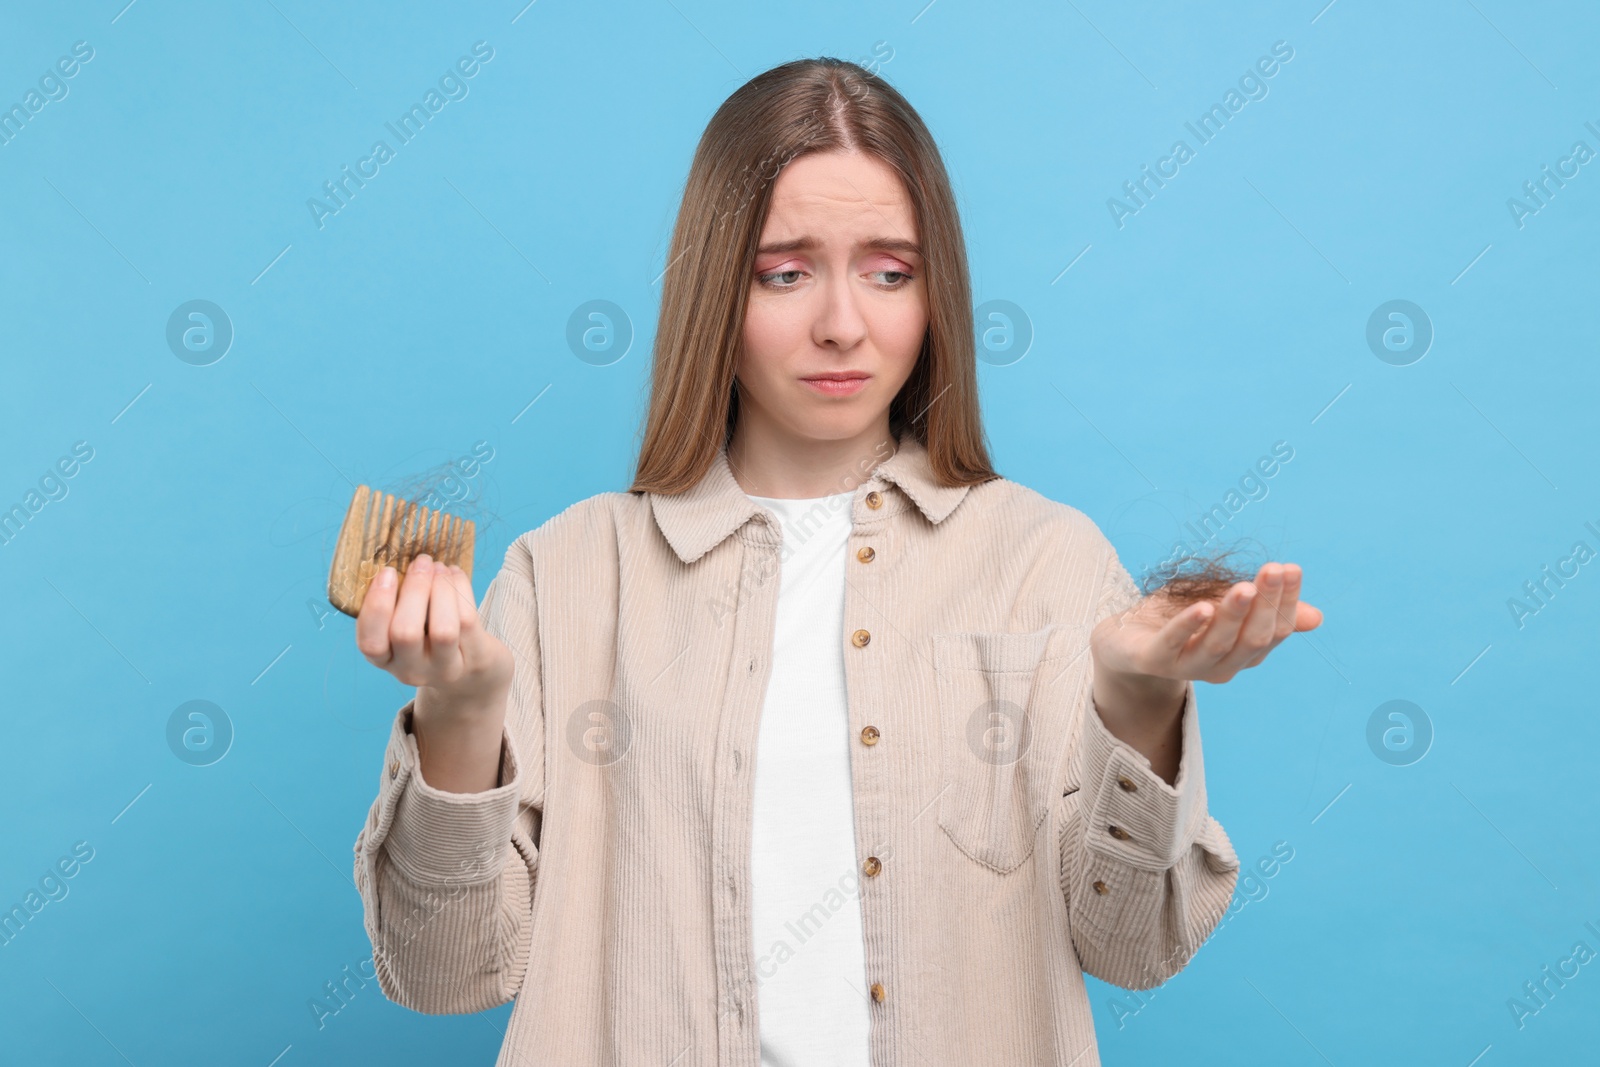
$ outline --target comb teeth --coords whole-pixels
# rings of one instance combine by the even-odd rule
[[[331,605],[351,617],[357,616],[372,578],[385,566],[394,566],[402,576],[416,556],[426,553],[439,563],[459,565],[470,579],[476,530],[473,522],[361,485],[354,493],[336,543],[329,576],[328,594]]]

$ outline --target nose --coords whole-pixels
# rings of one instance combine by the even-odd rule
[[[828,281],[820,288],[820,301],[813,324],[813,341],[820,346],[833,345],[841,349],[851,349],[867,335],[867,322],[860,305],[854,279],[850,277],[848,269],[829,271]]]

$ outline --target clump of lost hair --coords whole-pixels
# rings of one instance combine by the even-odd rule
[[[381,565],[400,565],[424,552],[435,554],[442,548],[437,528],[431,534],[429,526],[437,526],[441,519],[423,519],[422,511],[469,521],[473,524],[475,538],[479,538],[500,518],[485,503],[486,488],[464,474],[461,459],[437,463],[425,469],[391,479],[382,490],[395,498],[395,507],[387,527],[381,534],[383,540],[374,551],[374,561]]]
[[[1220,599],[1237,582],[1254,580],[1255,572],[1230,564],[1229,559],[1239,554],[1240,549],[1231,549],[1212,556],[1186,554],[1169,559],[1148,572],[1140,583],[1142,593],[1147,596],[1158,594],[1179,612],[1199,601]]]

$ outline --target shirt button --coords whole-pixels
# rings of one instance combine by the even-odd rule
[[[860,736],[861,742],[865,745],[871,746],[876,744],[880,736],[879,730],[875,726],[868,725],[862,729]]]
[[[1114,837],[1120,840],[1128,840],[1131,835],[1123,829],[1115,825],[1108,826],[1108,832]]]
[[[875,550],[870,546],[864,546],[858,550],[857,555],[858,560],[864,563],[871,562],[875,557]]]
[[[1120,788],[1127,792],[1134,792],[1138,789],[1135,781],[1124,775],[1118,777],[1117,782]]]
[[[870,877],[875,877],[880,873],[882,865],[880,860],[876,856],[871,856],[866,859],[863,864],[863,871]]]
[[[1109,888],[1105,882],[1097,879],[1092,885],[1095,892],[1100,895],[1104,895],[1109,892]]]
[[[395,759],[390,762],[388,770],[390,779],[394,779],[397,777],[400,767],[400,763],[399,759]]]
[[[866,647],[872,637],[866,629],[858,629],[853,634],[851,639],[854,646],[858,648]]]
[[[879,509],[882,505],[882,495],[877,491],[871,491],[865,496],[865,501],[868,507],[874,509]]]
[[[885,1000],[886,993],[882,983],[874,982],[871,987],[871,994],[874,1001],[881,1003]]]

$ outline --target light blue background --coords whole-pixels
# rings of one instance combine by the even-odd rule
[[[390,483],[489,442],[495,453],[479,480],[479,596],[515,535],[630,476],[670,228],[695,142],[719,102],[758,71],[806,54],[878,61],[935,132],[961,199],[977,301],[1012,300],[1035,332],[1024,359],[979,368],[988,427],[1000,471],[1094,517],[1137,573],[1280,440],[1295,453],[1224,535],[1301,565],[1326,624],[1201,699],[1210,804],[1247,865],[1287,841],[1295,853],[1180,974],[1119,1027],[1113,987],[1091,987],[1105,1063],[1490,1065],[1583,1062],[1600,1043],[1600,962],[1591,962],[1519,1030],[1506,1003],[1600,925],[1593,671],[1600,565],[1590,563],[1519,629],[1506,603],[1600,524],[1594,442],[1597,163],[1590,163],[1520,229],[1505,202],[1580,139],[1600,150],[1595,8],[1574,2],[1304,3],[727,3],[196,3],[7,4],[0,33],[0,102],[9,105],[79,39],[95,56],[0,152],[0,314],[5,322],[0,507],[16,503],[80,439],[95,456],[0,554],[5,721],[0,756],[0,907],[10,908],[79,840],[96,854],[0,954],[0,1024],[8,1062],[94,1064],[493,1063],[510,1007],[471,1017],[423,1017],[388,1003],[372,982],[320,1031],[306,1002],[370,952],[350,876],[352,844],[376,789],[387,728],[407,691],[359,659],[349,618],[315,614],[351,482]],[[479,39],[495,58],[320,231],[305,204]],[[178,360],[164,341],[168,315],[192,298],[223,306],[237,334],[225,359],[203,368]],[[1363,339],[1369,314],[1397,297],[1421,305],[1437,333],[1425,358],[1406,367],[1379,361]],[[564,340],[568,315],[591,298],[618,303],[636,330],[632,349],[609,367],[581,362]],[[237,732],[225,759],[194,768],[167,748],[166,719],[192,698],[222,706]],[[1391,698],[1422,706],[1437,735],[1419,763],[1392,767],[1367,747],[1367,718]],[[1199,147],[1184,129],[1280,39],[1295,54],[1213,142]],[[1105,202],[1183,136],[1197,155],[1121,229]]]

